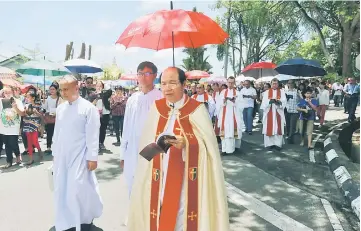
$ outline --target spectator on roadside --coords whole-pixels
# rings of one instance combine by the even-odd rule
[[[306,130],[308,149],[313,149],[312,144],[312,135],[314,127],[314,122],[316,118],[316,113],[318,109],[318,103],[316,99],[312,98],[313,90],[312,88],[308,87],[305,92],[305,98],[300,100],[299,104],[297,105],[297,109],[300,113],[300,117],[299,118],[300,122],[299,125],[299,129],[302,139],[301,144],[299,145],[304,146],[304,125],[306,122]]]
[[[318,116],[320,119],[320,126],[323,126],[325,119],[325,115],[326,111],[329,106],[330,100],[329,92],[326,88],[326,82],[321,82],[319,86],[320,89],[317,97],[319,102],[318,112]]]
[[[340,105],[341,103],[342,105],[341,99],[343,90],[343,86],[338,82],[337,82],[333,85],[332,89],[333,87],[333,96],[335,107],[339,107]]]
[[[297,110],[297,105],[299,101],[299,99],[295,83],[291,80],[289,81],[288,82],[288,90],[285,91],[286,96],[287,100],[286,109],[287,110],[286,117],[286,135],[287,133],[289,143],[293,143],[293,137],[296,132],[297,124],[297,122],[299,118],[299,113]]]

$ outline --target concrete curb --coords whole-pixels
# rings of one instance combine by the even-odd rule
[[[324,151],[326,159],[330,169],[334,176],[337,184],[340,189],[348,202],[349,202],[353,211],[357,216],[360,220],[360,187],[357,183],[353,181],[351,175],[347,170],[342,162],[343,162],[335,150],[341,151],[337,148],[338,142],[337,136],[331,131],[326,137],[324,141]],[[340,127],[344,124],[340,124],[339,127]]]

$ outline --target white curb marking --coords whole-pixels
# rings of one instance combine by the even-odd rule
[[[327,163],[328,163],[334,159],[334,158],[338,157],[338,156],[335,150],[333,149],[329,150],[326,154],[326,159]]]
[[[360,197],[359,195],[356,199],[351,202],[351,206],[354,212],[358,217],[360,220]]]
[[[315,159],[315,154],[314,149],[310,149],[312,150],[309,150],[309,158],[310,162],[315,163],[316,162]]]
[[[328,217],[332,226],[334,231],[342,231],[344,230],[331,205],[327,200],[321,198],[321,201]]]
[[[277,211],[271,207],[259,200],[242,191],[231,184],[227,182],[225,183],[230,201],[238,206],[242,206],[251,211],[263,219],[280,229],[284,231],[310,231],[314,229],[312,229],[306,226],[282,213]]]
[[[325,148],[328,144],[332,143],[331,138],[327,138],[324,142],[324,146]]]
[[[333,171],[336,181],[339,187],[340,189],[342,185],[346,180],[351,179],[351,176],[347,170],[344,166],[341,166],[339,167]]]

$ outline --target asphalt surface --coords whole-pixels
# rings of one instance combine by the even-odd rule
[[[229,156],[223,156],[222,159],[229,199],[229,210],[231,227],[231,231],[246,230],[256,231],[267,230],[334,230],[331,221],[322,204],[321,199],[329,201],[344,230],[359,230],[359,222],[347,204],[337,187],[332,175],[324,161],[323,153],[316,149],[315,159],[317,163],[310,163],[307,149],[298,145],[286,145],[281,152],[276,151],[270,152],[264,149],[262,136],[256,131],[252,137],[244,134],[241,151]],[[1,170],[0,177],[0,203],[2,209],[0,215],[0,231],[47,231],[54,230],[53,226],[54,218],[52,192],[48,188],[47,169],[51,164],[51,157],[47,156],[44,162],[29,168],[22,166],[16,166],[6,170]],[[118,154],[119,147],[114,146],[115,137],[107,136],[105,145],[107,149],[99,158],[99,167],[96,171],[100,185],[100,191],[104,205],[104,211],[102,216],[94,221],[95,227],[91,231],[123,231],[127,230],[123,223],[126,214],[128,203],[125,180],[119,167]],[[0,158],[0,166],[5,165],[5,157]],[[339,114],[333,121],[344,119]],[[42,148],[45,143],[44,138],[41,142]],[[328,131],[325,126],[324,133]],[[26,161],[26,156],[22,159]]]

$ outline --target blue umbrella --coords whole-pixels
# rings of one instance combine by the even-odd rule
[[[80,59],[72,59],[74,60],[69,60],[63,63],[63,65],[73,73],[83,74],[87,74],[103,72],[102,68],[97,64],[94,62],[90,60]]]
[[[29,76],[23,75],[23,82],[29,84],[33,84],[44,85],[44,81],[43,77],[39,76]],[[46,78],[45,80],[45,84],[46,86],[51,85],[53,81],[50,80]]]
[[[326,75],[326,72],[319,62],[314,60],[309,60],[301,58],[296,58],[294,59],[290,59],[279,64],[275,69],[278,73],[287,75],[298,76],[303,76],[307,77],[316,76],[322,76]]]

